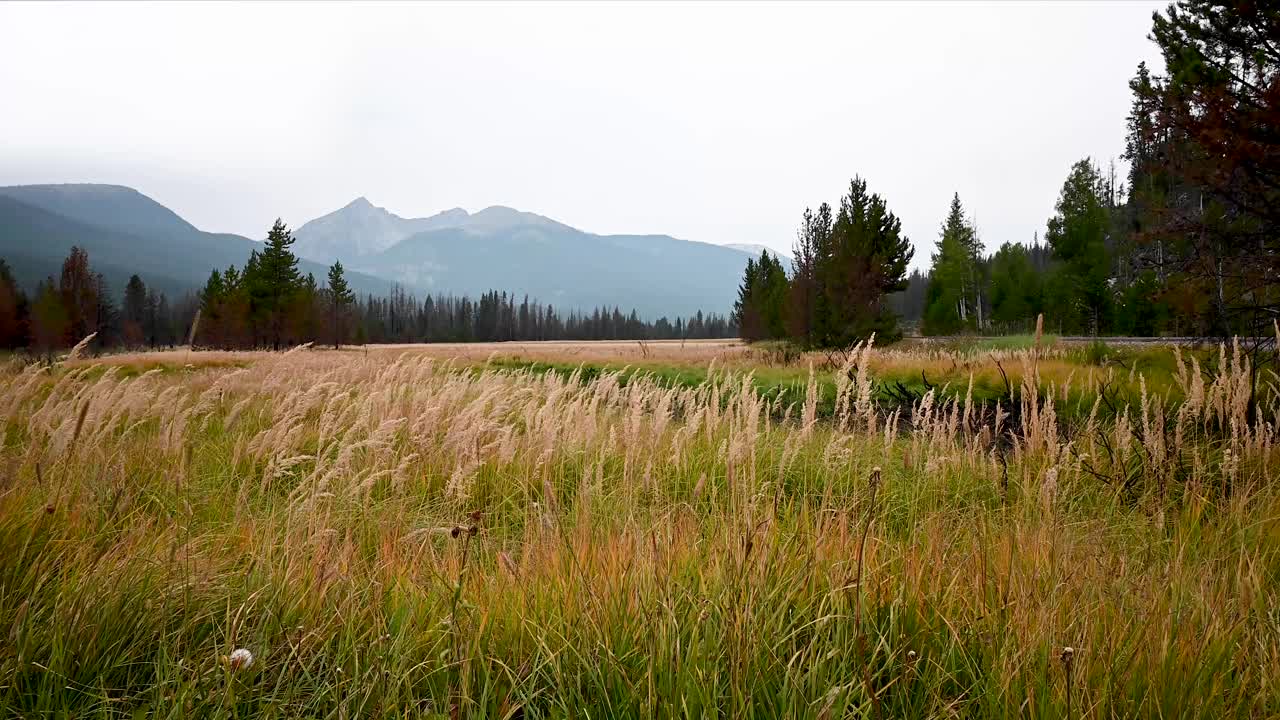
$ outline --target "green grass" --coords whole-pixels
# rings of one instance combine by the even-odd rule
[[[1007,350],[1011,351],[1026,350],[1036,347],[1036,338],[1034,334],[1022,334],[969,340],[962,339],[953,341],[949,344],[957,349],[981,352],[996,350]],[[1040,338],[1039,347],[1047,349],[1057,346],[1058,336],[1050,334],[1045,334]]]
[[[911,408],[903,406],[903,398],[921,398],[932,389],[937,397],[963,402],[968,395],[976,405],[991,410],[997,402],[1007,406],[1021,394],[1021,367],[1013,362],[1005,368],[1010,384],[979,354],[976,363],[923,363],[919,366],[900,365],[873,372],[873,397],[886,412],[902,406],[904,414]],[[1110,349],[1101,367],[1089,360],[1085,350],[1068,354],[1068,366],[1082,378],[1092,369],[1101,373],[1109,366],[1116,375],[1108,391],[1118,408],[1136,410],[1141,399],[1138,381],[1129,377],[1129,368],[1136,367],[1146,379],[1150,393],[1180,400],[1180,393],[1174,385],[1174,366],[1172,356],[1167,350]],[[678,365],[536,361],[505,357],[490,359],[484,366],[511,371],[530,371],[538,374],[553,373],[562,378],[576,377],[587,384],[606,374],[615,374],[623,385],[637,377],[656,382],[665,387],[696,388],[708,381],[709,373],[706,367]],[[792,408],[791,415],[796,417],[805,402],[809,371],[795,367],[762,366],[748,369],[735,368],[714,370],[720,377],[750,375],[752,385],[762,397],[778,400],[778,408]],[[1090,414],[1097,393],[1081,387],[1081,379],[1072,378],[1076,385],[1058,405],[1058,414],[1067,419],[1082,420]],[[815,371],[819,417],[829,418],[835,413],[836,379],[833,370]],[[1045,378],[1038,387],[1043,395],[1068,377]],[[1204,351],[1205,363],[1214,360]]]

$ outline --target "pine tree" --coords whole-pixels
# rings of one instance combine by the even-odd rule
[[[94,301],[93,330],[96,334],[92,343],[92,348],[96,351],[119,344],[121,340],[119,311],[113,299],[113,295],[105,278],[101,273],[93,273]]]
[[[927,293],[926,307],[923,320],[923,330],[925,335],[940,335],[980,329],[978,321],[981,311],[981,292],[978,277],[980,250],[974,229],[966,218],[957,192],[953,198],[948,215],[942,226],[936,252],[932,257],[931,279]]]
[[[1044,308],[1042,297],[1042,279],[1034,266],[1027,248],[1020,244],[1004,243],[991,260],[991,282],[990,287],[991,321],[996,330],[1002,332],[1026,332],[1034,326],[1034,319]]]
[[[28,341],[29,320],[28,316],[29,310],[27,298],[15,280],[7,263],[0,258],[0,349],[10,350],[25,346]]]
[[[192,338],[192,343],[199,339],[202,343],[218,347],[226,347],[228,343],[226,332],[229,319],[226,314],[227,292],[223,274],[217,270],[213,270],[199,294],[200,309],[202,321],[201,326],[197,329],[198,335]]]
[[[38,286],[31,307],[31,334],[34,348],[44,354],[47,361],[51,361],[54,350],[66,346],[67,329],[69,324],[69,314],[64,304],[62,295],[55,284],[51,276]]]
[[[771,252],[763,250],[759,259],[749,257],[731,319],[739,327],[739,336],[748,341],[786,337],[786,304],[788,296],[788,279],[780,260]]]
[[[1243,0],[1183,0],[1154,15],[1150,38],[1159,46],[1164,62],[1164,74],[1154,75],[1142,64],[1130,85],[1133,94],[1125,156],[1131,164],[1129,214],[1137,270],[1153,270],[1162,302],[1177,310],[1194,332],[1223,336],[1262,337],[1271,335],[1272,321],[1280,312],[1280,295],[1275,278],[1280,274],[1280,103],[1280,55],[1275,42],[1280,24],[1280,11],[1274,4]]]
[[[877,338],[890,342],[900,337],[896,318],[885,301],[885,294],[906,290],[906,270],[914,253],[909,240],[901,232],[901,223],[878,194],[868,193],[865,180],[855,177],[841,202],[826,249],[820,250],[815,274],[820,290],[814,315],[814,336],[817,344],[827,347],[846,347],[876,334]]]
[[[793,251],[793,276],[790,283],[787,301],[787,328],[790,336],[806,347],[814,346],[814,324],[823,290],[819,282],[817,268],[825,263],[829,254],[833,220],[830,204],[822,203],[817,211],[805,210],[803,221]]]
[[[123,311],[122,333],[125,344],[131,347],[136,347],[144,343],[147,336],[145,328],[147,324],[148,300],[148,294],[146,286],[138,275],[134,274],[130,278],[125,288]]]
[[[97,283],[90,268],[88,255],[82,248],[72,246],[68,256],[62,264],[58,288],[66,318],[64,329],[63,345],[71,347],[96,330],[98,300],[97,295]]]
[[[296,296],[302,287],[302,280],[298,268],[298,260],[291,250],[294,240],[291,232],[281,220],[277,219],[269,233],[263,250],[256,254],[256,263],[250,276],[250,266],[246,266],[245,279],[249,286],[253,314],[259,319],[266,338],[273,350],[279,350],[285,337],[287,318]]]
[[[1055,257],[1061,264],[1051,285],[1056,299],[1066,307],[1053,303],[1063,315],[1060,324],[1064,329],[1098,334],[1109,330],[1113,301],[1110,284],[1112,267],[1107,246],[1112,218],[1106,204],[1107,190],[1098,168],[1087,158],[1074,164],[1062,188],[1056,207],[1057,214],[1049,220],[1046,239]]]
[[[780,339],[786,337],[786,310],[785,305],[788,293],[788,281],[784,267],[778,257],[769,251],[763,250],[757,263],[758,283],[755,298],[761,321],[764,337],[772,339]]]
[[[734,304],[732,317],[739,329],[740,338],[749,342],[761,339],[762,335],[762,325],[755,299],[755,292],[759,284],[759,274],[755,258],[749,258],[738,291],[738,297]]]
[[[1126,285],[1120,298],[1116,312],[1115,327],[1121,334],[1135,336],[1156,336],[1168,322],[1169,306],[1162,301],[1163,289],[1154,272],[1148,270],[1140,274]]]
[[[344,275],[344,269],[340,261],[335,261],[328,271],[328,300],[330,307],[330,314],[331,330],[335,349],[338,349],[347,337],[348,314],[349,308],[355,299]],[[423,327],[424,335],[427,328]]]
[[[259,254],[252,250],[243,270],[238,271],[234,265],[228,267],[222,274],[221,286],[223,291],[221,308],[223,344],[229,347],[259,347],[261,343],[261,331],[254,315],[254,303],[251,291],[251,279],[257,276],[258,260]]]
[[[160,341],[159,334],[159,326],[161,322],[161,297],[151,288],[145,298],[142,325],[142,333],[143,341],[154,350]],[[164,311],[167,312],[167,303],[164,307]]]

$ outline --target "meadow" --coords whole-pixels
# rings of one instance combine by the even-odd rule
[[[1280,716],[1280,495],[1275,481],[1277,377],[1235,347],[1090,347],[1026,338],[996,343],[908,344],[831,354],[733,342],[563,343],[298,349],[283,353],[165,352],[74,358],[48,366],[10,362],[0,370],[0,715],[7,717],[396,718],[928,718],[1259,718]]]

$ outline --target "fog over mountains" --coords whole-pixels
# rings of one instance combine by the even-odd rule
[[[596,235],[530,212],[495,205],[471,214],[460,207],[422,218],[401,218],[362,197],[335,211],[295,227],[295,251],[302,260],[302,269],[322,282],[328,265],[341,259],[357,292],[384,294],[397,282],[411,292],[442,292],[475,295],[491,289],[503,290],[566,309],[617,306],[652,318],[706,312],[728,313],[747,260],[760,252],[759,246],[725,246],[682,240],[664,235]],[[131,188],[109,185],[71,184],[0,187],[0,252],[23,284],[31,287],[42,277],[57,274],[60,262],[74,244],[87,249],[93,264],[118,291],[134,272],[149,284],[175,294],[200,287],[214,268],[239,267],[260,242],[242,236],[201,231],[159,203]]]

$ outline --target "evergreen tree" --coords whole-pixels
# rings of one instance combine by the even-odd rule
[[[221,284],[223,292],[222,301],[223,322],[222,327],[225,346],[250,347],[260,347],[262,343],[262,331],[254,316],[254,303],[252,295],[251,279],[257,277],[259,253],[252,250],[243,270],[239,271],[233,265],[223,271]]]
[[[990,268],[990,285],[991,323],[998,332],[1025,332],[1034,327],[1035,317],[1044,310],[1042,295],[1042,279],[1033,264],[1030,251],[1021,244],[1004,243],[992,258]]]
[[[817,344],[826,347],[846,347],[875,333],[880,340],[891,342],[900,336],[896,318],[884,300],[886,294],[906,290],[906,271],[914,252],[909,241],[901,232],[901,223],[879,195],[868,193],[865,180],[855,177],[841,202],[826,249],[820,251],[815,274],[820,290],[814,315],[814,336]]]
[[[759,287],[756,300],[765,336],[772,339],[786,338],[786,314],[785,305],[788,293],[788,281],[785,270],[779,258],[769,251],[763,250],[757,265]]]
[[[1060,302],[1065,302],[1065,306],[1053,305],[1062,316],[1060,323],[1064,330],[1099,334],[1109,330],[1113,302],[1110,285],[1112,267],[1107,245],[1111,226],[1111,216],[1106,202],[1109,192],[1096,166],[1087,158],[1074,164],[1061,190],[1054,217],[1049,220],[1046,238],[1055,258],[1063,264],[1057,269],[1054,286]]]
[[[120,344],[121,339],[119,311],[113,299],[113,295],[102,273],[93,273],[93,281],[95,302],[93,328],[96,335],[91,345],[95,351]]]
[[[754,258],[749,259],[734,307],[732,318],[742,338],[749,341],[786,337],[786,303],[788,295],[788,283],[785,270],[777,257],[765,249],[758,260]]]
[[[936,252],[932,257],[933,265],[931,270],[922,329],[926,335],[950,334],[981,329],[982,295],[980,276],[981,249],[977,239],[977,233],[965,216],[957,193],[953,198],[948,215],[942,226]]]
[[[198,335],[192,338],[193,345],[196,340],[217,347],[226,347],[228,340],[226,330],[230,319],[225,313],[227,302],[227,288],[224,282],[224,274],[214,269],[199,294],[200,309],[202,321],[201,326],[197,329]]]
[[[322,311],[320,307],[322,292],[313,274],[309,273],[302,279],[300,286],[293,297],[291,313],[292,321],[292,332],[288,337],[289,344],[299,344],[310,341],[314,342],[321,330]]]
[[[1130,85],[1134,98],[1129,118],[1125,157],[1130,160],[1130,226],[1139,251],[1134,258],[1140,270],[1151,269],[1164,297],[1196,332],[1249,337],[1270,336],[1273,318],[1280,314],[1280,291],[1274,278],[1280,275],[1280,112],[1280,52],[1276,47],[1280,11],[1273,4],[1241,0],[1184,0],[1153,16],[1152,38],[1163,54],[1164,74],[1156,77],[1142,64]]]
[[[97,292],[98,284],[90,268],[88,254],[82,249],[73,245],[61,268],[58,290],[61,297],[61,306],[65,315],[63,346],[72,346],[97,330],[98,301]]]
[[[69,314],[64,304],[63,298],[51,276],[38,285],[31,307],[31,337],[34,348],[45,355],[46,360],[52,360],[53,351],[66,345],[67,330],[69,323]]]
[[[168,306],[163,294],[158,294],[152,289],[148,291],[145,303],[143,326],[143,338],[148,346],[154,349],[162,342],[160,328],[162,323],[168,320]]]
[[[29,326],[29,310],[27,298],[15,280],[7,263],[0,258],[0,349],[12,350],[27,345]]]
[[[346,340],[349,308],[355,299],[344,275],[344,269],[340,261],[335,261],[328,271],[328,298],[331,331],[335,350]],[[424,336],[427,327],[423,327]]]
[[[817,268],[825,263],[829,254],[833,220],[831,206],[823,202],[816,211],[806,210],[793,252],[793,276],[790,284],[787,301],[787,328],[790,336],[806,347],[814,345],[814,320],[823,290],[819,283]]]
[[[148,301],[149,297],[146,286],[138,275],[134,274],[130,278],[125,288],[123,307],[122,334],[125,344],[130,347],[136,347],[144,343],[148,335],[145,328],[148,324]]]
[[[291,250],[294,240],[291,230],[278,218],[269,232],[262,252],[256,254],[256,262],[253,268],[246,267],[245,279],[248,284],[253,313],[260,321],[266,339],[274,350],[279,350],[286,334],[288,316],[297,295],[304,285],[298,269],[298,260]]]
[[[1116,330],[1122,334],[1134,336],[1156,336],[1168,323],[1169,306],[1161,300],[1163,290],[1154,272],[1147,270],[1126,285],[1117,311]]]
[[[754,258],[749,258],[745,269],[743,278],[739,286],[737,299],[734,305],[732,317],[739,328],[740,337],[748,342],[758,340],[763,337],[762,323],[754,295],[759,285],[759,272]]]
[[[152,346],[161,345],[171,347],[178,343],[178,338],[183,334],[198,311],[199,303],[198,298],[192,294],[188,294],[176,308],[171,308],[166,295],[161,292],[156,302],[156,321],[153,333]],[[185,337],[190,337],[188,332]]]

